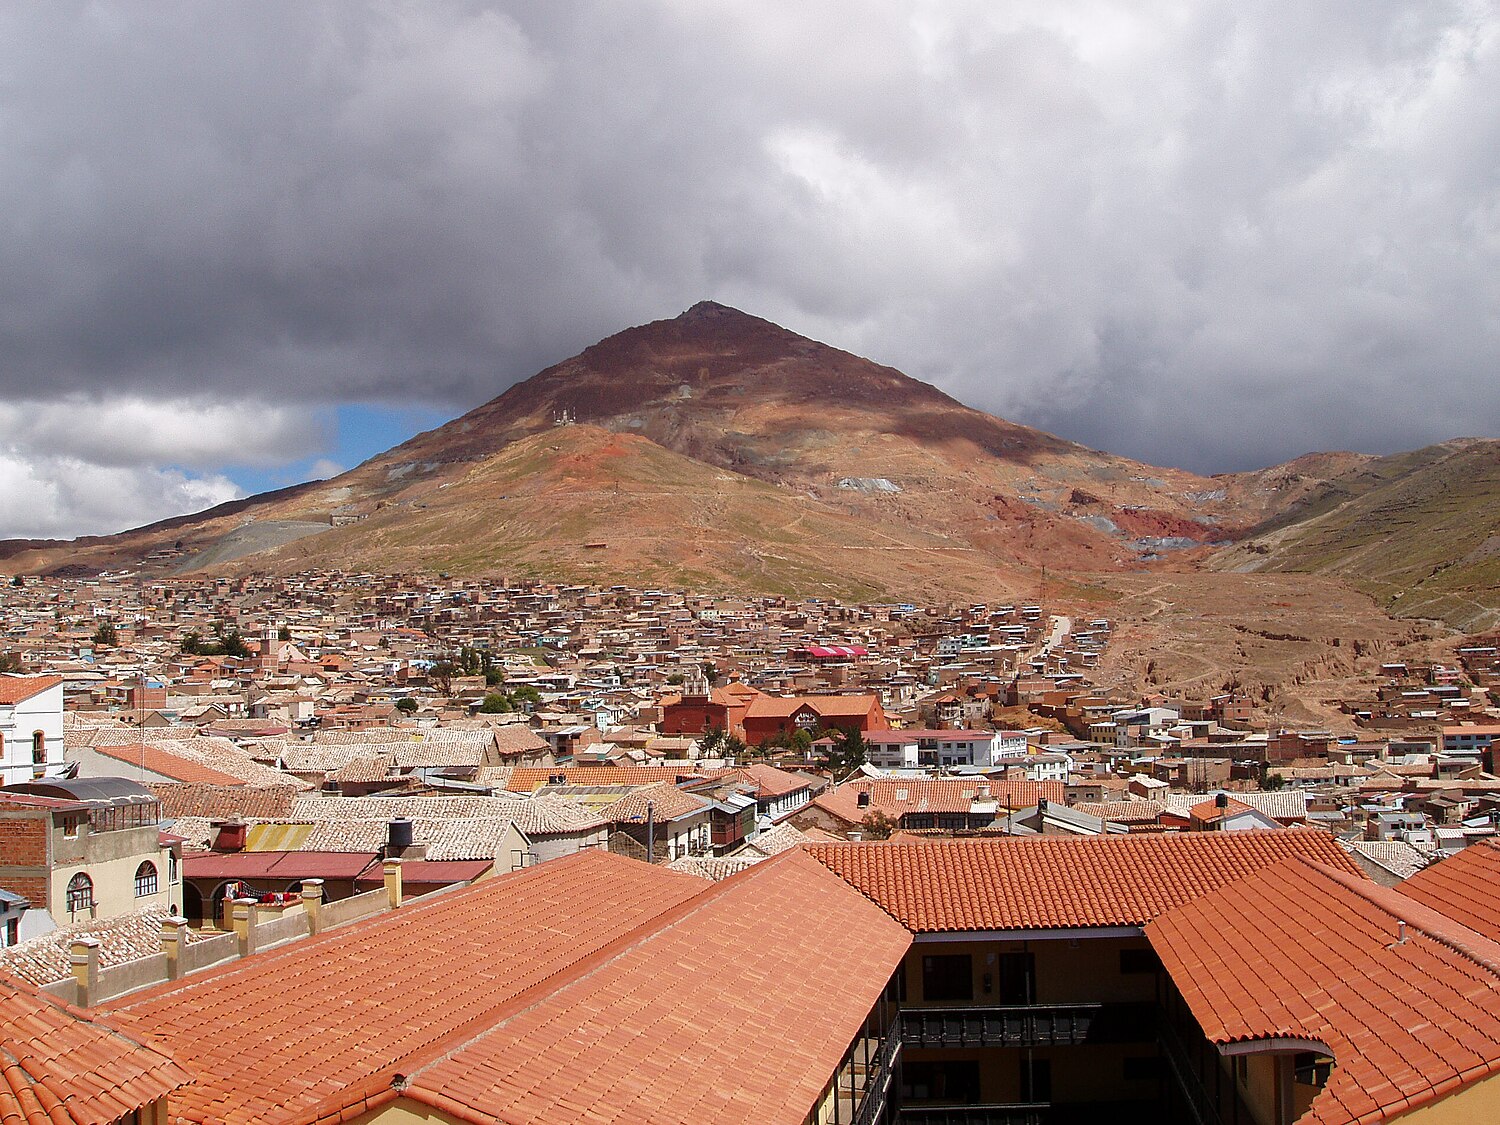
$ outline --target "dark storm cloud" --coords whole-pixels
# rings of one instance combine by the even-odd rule
[[[674,314],[704,296],[726,301],[934,381],[966,401],[1115,452],[1203,469],[1250,467],[1324,447],[1392,449],[1499,428],[1500,18],[1493,2],[798,4],[729,5],[684,1],[628,4],[54,4],[0,9],[0,396],[11,401],[102,399],[301,403],[420,400],[459,410],[624,325]],[[290,459],[317,452],[308,429],[283,418],[278,440]],[[47,455],[93,458],[98,434],[71,451],[65,428]],[[140,469],[179,463],[142,448]]]

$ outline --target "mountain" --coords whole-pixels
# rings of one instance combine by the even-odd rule
[[[504,391],[498,397],[335,478],[257,497],[115,536],[61,543],[0,543],[0,565],[11,571],[296,569],[324,566],[377,570],[428,570],[858,597],[1009,597],[1035,594],[1042,567],[1055,578],[1141,569],[1317,570],[1345,574],[1394,605],[1413,583],[1427,591],[1411,603],[1448,614],[1490,570],[1494,544],[1475,531],[1490,524],[1461,514],[1480,499],[1460,488],[1467,457],[1477,481],[1489,442],[1387,458],[1317,453],[1262,472],[1209,477],[1134,462],[969,408],[924,382],[726,306],[704,301],[677,317],[624,330]],[[1342,542],[1363,543],[1378,515],[1396,543],[1389,551],[1366,546],[1358,566],[1344,559]],[[1403,522],[1390,515],[1404,504],[1427,504],[1434,518]],[[1426,536],[1420,550],[1402,550],[1396,531]]]
[[[1336,576],[1368,594],[1396,615],[1442,619],[1471,633],[1500,627],[1500,441],[1462,439],[1387,457],[1351,456],[1322,477],[1297,481],[1306,485],[1282,511],[1252,529],[1246,539],[1210,560],[1212,568],[1247,572],[1304,573]],[[1267,481],[1277,469],[1249,475]]]

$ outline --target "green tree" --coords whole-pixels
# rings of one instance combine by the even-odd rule
[[[291,640],[291,631],[289,626],[283,624],[278,628],[277,635],[277,640],[285,642]]]
[[[516,705],[527,704],[533,706],[540,704],[541,698],[539,691],[532,685],[522,685],[510,692],[510,698]]]
[[[453,679],[458,670],[451,661],[444,659],[433,663],[428,671],[428,677],[433,687],[443,695],[447,695],[451,692]]]
[[[898,826],[898,821],[890,817],[882,810],[878,808],[872,808],[861,821],[861,825],[865,839],[872,840],[888,840]]]
[[[407,696],[397,699],[394,705],[399,711],[408,716],[414,714],[420,708],[418,703],[413,697]]]
[[[203,650],[203,641],[201,635],[195,631],[187,631],[182,636],[180,643],[180,651],[187,655],[201,655]]]
[[[480,713],[490,714],[507,713],[514,711],[515,706],[510,697],[501,693],[490,693],[485,696],[479,708]]]
[[[96,629],[92,637],[93,644],[103,647],[113,647],[119,644],[117,628],[112,621],[104,620]]]
[[[499,686],[504,684],[504,673],[498,668],[492,665],[485,667],[484,676],[486,686],[491,687]]]
[[[823,764],[835,778],[844,776],[856,769],[867,761],[867,745],[859,729],[851,729],[835,737],[823,760]]]

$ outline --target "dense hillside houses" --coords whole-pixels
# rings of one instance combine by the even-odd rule
[[[1190,698],[1131,693],[1108,679],[1109,620],[1074,620],[1039,604],[938,607],[702,597],[667,591],[326,573],[281,578],[26,580],[13,588],[0,649],[22,673],[0,676],[6,779],[0,798],[0,984],[60,1027],[104,1027],[124,1045],[119,1062],[162,1075],[109,1120],[390,1120],[533,1122],[575,1120],[874,1122],[1287,1121],[1465,1120],[1490,1098],[1496,1031],[1469,1009],[1495,994],[1489,944],[1500,940],[1484,904],[1500,882],[1494,647],[1478,637],[1439,667],[1379,666],[1369,688],[1394,700],[1416,678],[1441,706],[1386,734],[1352,714],[1347,725],[1287,727],[1230,690]],[[1398,1062],[1365,1042],[1373,1005],[1412,1025],[1451,1009],[1472,1031],[1385,1037]],[[1357,1001],[1340,990],[1360,972],[1386,983]]]

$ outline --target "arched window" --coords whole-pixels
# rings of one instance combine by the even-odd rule
[[[33,778],[41,778],[45,773],[47,757],[46,750],[46,737],[43,731],[35,731],[32,737]]]
[[[81,872],[72,877],[67,888],[67,907],[71,914],[91,910],[94,904],[92,879],[86,874]]]
[[[158,890],[158,872],[156,867],[151,861],[144,861],[138,867],[135,874],[135,897],[142,897],[156,894]]]

